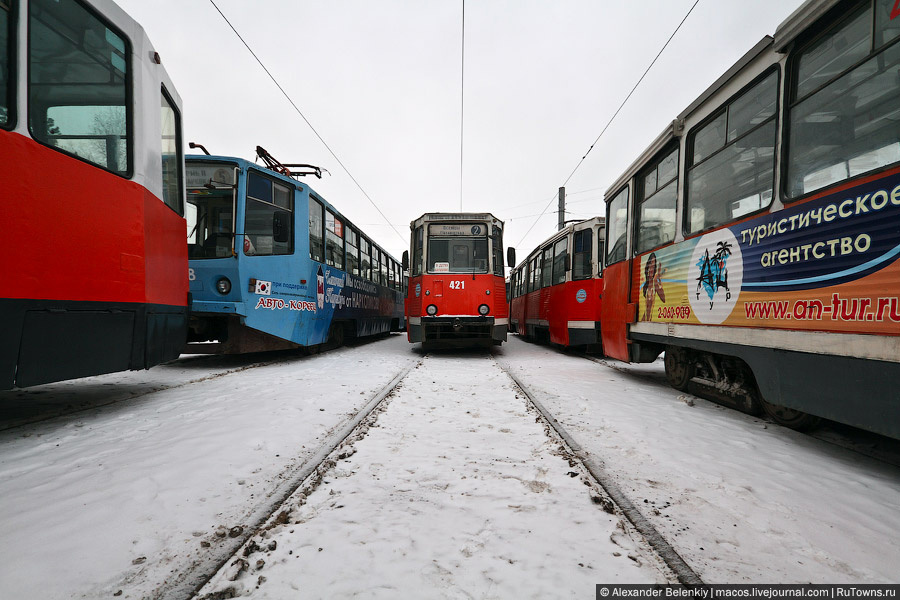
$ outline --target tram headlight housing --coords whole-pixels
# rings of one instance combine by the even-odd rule
[[[426,309],[426,313],[431,316],[433,316],[437,314],[438,310],[436,305],[432,304],[429,304]]]
[[[484,316],[488,314],[490,310],[489,306],[487,304],[483,304],[478,307],[478,311],[480,315]]]
[[[230,280],[226,277],[221,277],[216,283],[216,288],[219,293],[223,295],[227,295],[231,291],[232,287]]]

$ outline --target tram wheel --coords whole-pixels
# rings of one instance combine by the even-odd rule
[[[817,427],[821,422],[821,418],[801,411],[769,403],[762,399],[761,403],[763,411],[769,418],[778,424],[799,431],[808,431]]]
[[[666,377],[672,387],[681,391],[686,391],[689,382],[693,376],[693,364],[690,354],[687,349],[675,346],[667,346],[665,350],[665,356],[664,361]]]
[[[334,323],[330,326],[327,344],[327,349],[333,349],[343,346],[345,337],[343,324],[338,323]]]

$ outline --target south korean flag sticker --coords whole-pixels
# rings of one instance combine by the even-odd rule
[[[271,293],[271,282],[267,281],[257,280],[256,279],[255,294],[269,296]]]

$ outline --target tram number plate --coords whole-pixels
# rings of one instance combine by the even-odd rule
[[[465,281],[463,280],[452,280],[449,284],[450,289],[459,290],[465,289]]]

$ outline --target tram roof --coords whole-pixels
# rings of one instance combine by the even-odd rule
[[[418,224],[427,222],[442,221],[490,221],[502,224],[502,221],[490,213],[464,213],[425,213],[420,217],[411,222],[410,226],[412,230]]]

